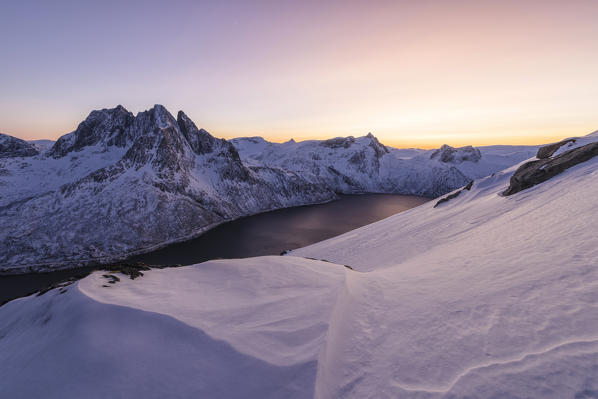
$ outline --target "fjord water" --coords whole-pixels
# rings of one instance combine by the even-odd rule
[[[220,258],[240,258],[267,255],[278,255],[283,251],[303,247],[327,239],[354,229],[377,221],[427,202],[429,198],[414,196],[387,194],[363,194],[359,195],[343,195],[339,200],[323,204],[302,206],[278,210],[247,217],[223,224],[194,239],[187,241],[173,244],[155,251],[129,258],[126,262],[135,262],[139,261],[149,264],[178,264],[187,265]],[[81,276],[82,272],[89,272],[90,268],[45,273],[8,276],[0,276],[0,302],[26,295],[34,291],[67,278]]]
[[[178,264],[187,265],[220,258],[241,258],[268,255],[278,255],[283,251],[303,247],[335,236],[382,219],[417,206],[429,200],[424,197],[388,194],[343,195],[339,200],[323,204],[287,208],[242,218],[219,226],[192,240],[173,244],[155,251],[130,258],[131,262],[139,261],[150,264]]]

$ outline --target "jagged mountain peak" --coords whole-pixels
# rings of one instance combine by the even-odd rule
[[[152,158],[154,163],[163,158],[164,162],[158,161],[160,167],[167,167],[166,163],[179,164],[179,158],[184,158],[192,152],[199,155],[215,152],[219,154],[225,154],[238,160],[238,155],[232,145],[224,140],[217,139],[205,130],[197,128],[196,124],[182,111],[178,111],[176,119],[162,104],[155,104],[152,108],[138,113],[135,116],[121,105],[112,108],[92,111],[86,119],[80,123],[76,130],[61,137],[50,150],[47,154],[55,158],[63,157],[72,152],[80,151],[89,146],[99,146],[105,150],[111,147],[127,148],[125,158],[138,166],[147,162]]]
[[[378,157],[380,157],[385,154],[389,152],[388,148],[384,145],[370,132],[368,132],[368,133],[365,137],[370,140],[370,144],[369,145],[375,152]]]
[[[198,133],[206,135],[212,137],[206,130],[197,128],[196,124],[194,123],[192,119],[187,116],[183,110],[178,111],[176,121],[181,131],[185,136],[189,140],[190,135]]]
[[[121,104],[114,108],[97,110],[92,111],[84,121],[79,124],[76,130],[59,138],[49,152],[49,155],[58,158],[62,157],[73,151],[79,151],[86,147],[103,143],[107,146],[125,147],[127,143],[127,138],[126,134],[127,128],[131,125],[134,118],[133,114],[125,109]]]
[[[195,153],[200,155],[212,152],[219,146],[223,144],[223,141],[217,139],[204,129],[198,129],[194,122],[182,111],[179,111],[177,115],[177,123],[181,132]]]
[[[132,116],[133,114],[130,112],[123,106],[120,104],[113,108],[105,108],[98,110],[92,110],[86,119],[86,120],[91,119],[95,119],[105,117],[103,118],[110,117],[115,117],[119,115],[128,115]]]
[[[151,108],[134,115],[121,105],[111,108],[92,111],[84,121],[79,124],[76,130],[59,138],[48,154],[56,159],[75,151],[80,151],[84,148],[90,146],[101,145],[107,148],[112,146],[119,147],[128,147],[134,144],[140,137],[161,136],[167,135],[171,136],[171,142],[173,137],[180,134],[178,122],[163,105],[157,104]],[[170,128],[170,132],[165,131]]]
[[[149,116],[152,122],[155,122],[159,128],[165,128],[171,126],[176,125],[176,120],[172,114],[161,104],[155,104],[152,108],[138,114],[136,118],[144,118]]]
[[[166,108],[166,107],[161,104],[156,104],[149,110],[157,113],[168,114],[169,114],[169,112]]]
[[[180,110],[179,110],[177,114],[177,120],[180,124],[181,121],[184,121],[193,125],[194,126],[195,126],[194,122],[186,115],[184,111]]]
[[[149,109],[138,113],[135,117],[135,129],[137,134],[149,133],[157,130],[169,128],[177,125],[177,122],[173,115],[162,105],[157,104]]]

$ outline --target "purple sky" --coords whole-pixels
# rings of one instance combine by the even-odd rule
[[[370,130],[388,144],[434,146],[441,144],[535,143],[590,132],[598,127],[598,1],[243,1],[3,1],[0,14],[0,48],[3,56],[0,77],[0,131],[24,138],[55,138],[74,129],[91,110],[121,104],[134,113],[162,103],[173,113],[182,108],[196,123],[220,137],[259,135],[275,140],[330,137],[341,135],[364,135]]]

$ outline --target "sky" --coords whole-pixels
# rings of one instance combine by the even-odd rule
[[[26,139],[54,139],[73,130],[93,109],[110,108],[120,104],[135,114],[161,103],[174,114],[180,109],[216,137],[261,136],[273,141],[299,140],[374,133],[384,144],[400,147],[436,147],[440,145],[537,144],[586,134],[598,129],[598,0],[406,1],[365,0],[239,1],[30,1],[1,1],[0,6],[0,132]]]

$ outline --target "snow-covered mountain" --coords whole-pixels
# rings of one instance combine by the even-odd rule
[[[295,173],[267,167],[245,167],[231,143],[216,139],[203,129],[198,129],[182,111],[175,119],[163,106],[157,106],[135,116],[120,106],[93,112],[73,132],[63,136],[48,150],[40,154],[33,144],[4,135],[0,139],[0,266],[3,271],[23,271],[67,267],[92,261],[109,261],[162,244],[187,238],[225,221],[251,214],[278,208],[327,201],[335,198],[335,193],[326,187],[317,186]]]
[[[0,397],[93,398],[109,397],[312,398],[512,398],[594,398],[598,396],[598,200],[598,141],[595,137],[564,143],[504,171],[475,181],[469,189],[436,206],[434,201],[326,241],[279,256],[214,261],[173,269],[152,270],[134,281],[118,274],[120,281],[97,272],[71,286],[16,300],[0,307]],[[538,176],[526,173],[540,161],[551,176],[515,193],[502,194],[521,181],[517,176]]]
[[[536,147],[453,148],[448,145],[434,151],[392,149],[381,144],[374,136],[338,138],[324,141],[289,142],[282,144],[269,143],[259,138],[227,140],[217,139],[195,125],[182,111],[175,118],[163,106],[157,105],[150,110],[134,115],[121,106],[91,112],[75,131],[59,138],[55,143],[45,140],[28,142],[6,135],[0,135],[0,242],[0,272],[24,272],[69,267],[96,262],[106,262],[194,236],[220,223],[243,216],[278,208],[328,201],[336,198],[336,193],[379,192],[438,196],[466,184],[472,179],[490,174],[531,156]]]
[[[298,173],[310,181],[320,185],[325,185],[338,192],[346,193],[363,192],[378,192],[420,195],[436,197],[465,185],[470,181],[497,172],[534,155],[538,146],[497,146],[474,148],[470,146],[459,148],[444,145],[438,150],[395,149],[383,145],[370,133],[363,137],[341,137],[323,141],[315,140],[297,142],[293,140],[283,143],[266,142],[262,137],[240,138],[231,140],[245,164],[275,167]]]

